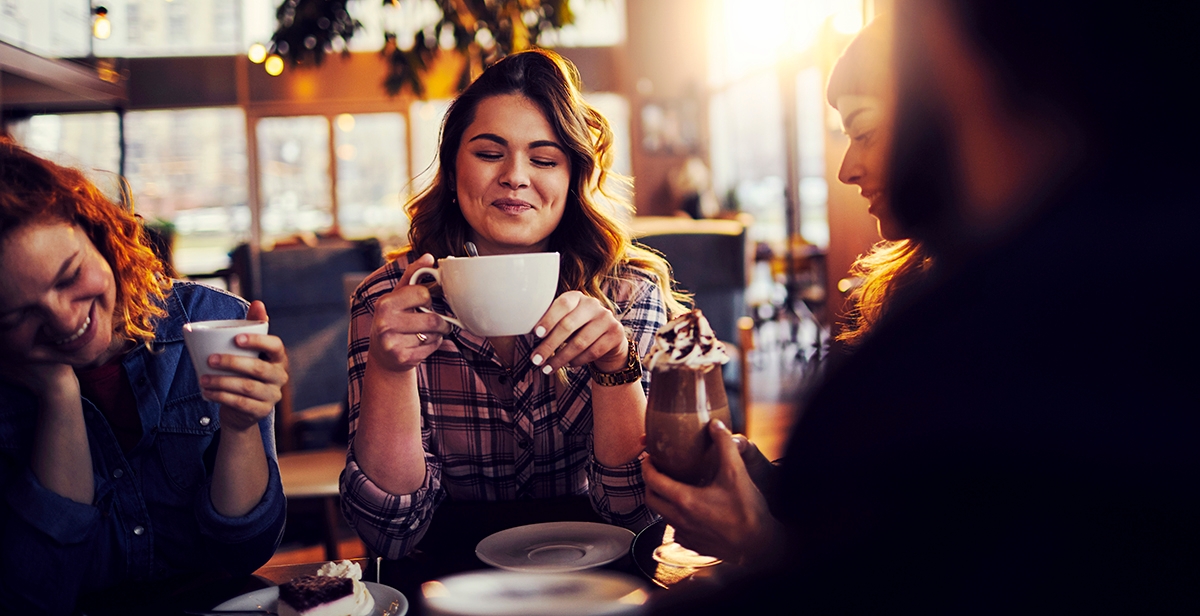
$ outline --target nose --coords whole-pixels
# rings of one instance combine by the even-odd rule
[[[90,308],[90,303],[74,296],[62,293],[54,293],[47,301],[44,307],[46,316],[43,324],[43,328],[47,335],[53,339],[57,339],[69,336],[79,329],[86,318],[86,311]]]
[[[840,182],[850,185],[860,185],[864,173],[864,169],[853,143],[847,149],[837,176]]]
[[[509,158],[501,173],[500,179],[500,183],[508,189],[513,190],[529,187],[529,177],[528,164],[522,160],[520,156],[514,156]]]

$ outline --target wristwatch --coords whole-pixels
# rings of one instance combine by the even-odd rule
[[[597,384],[603,386],[615,386],[628,384],[639,380],[643,376],[643,371],[635,343],[631,339],[628,343],[628,355],[626,365],[621,369],[615,372],[603,372],[597,369],[594,363],[589,363],[588,365],[592,380]]]

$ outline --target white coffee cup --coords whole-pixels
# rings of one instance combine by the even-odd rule
[[[446,299],[457,318],[438,315],[447,321],[482,337],[521,335],[529,333],[553,302],[558,287],[559,254],[554,252],[438,259],[438,268],[419,268],[410,279],[410,284],[415,284],[423,274],[432,275],[440,284]]]
[[[244,349],[236,346],[234,339],[238,334],[268,334],[268,321],[235,319],[229,320],[202,321],[185,324],[183,328],[184,340],[198,376],[213,375],[234,375],[235,373],[210,367],[208,363],[208,357],[213,354],[223,354],[250,357],[258,357],[259,351],[251,349]]]

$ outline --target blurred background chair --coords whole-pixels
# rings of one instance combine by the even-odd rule
[[[298,242],[259,252],[256,268],[248,245],[238,246],[232,254],[230,289],[248,299],[264,301],[270,318],[270,332],[280,337],[287,348],[290,364],[290,378],[277,418],[277,435],[281,451],[315,449],[329,446],[338,435],[332,433],[344,408],[347,389],[346,350],[349,319],[344,277],[348,275],[362,276],[382,265],[381,247],[376,239],[349,241],[338,238],[323,238],[311,243]]]
[[[259,253],[257,267],[248,245],[239,246],[232,254],[230,289],[251,300],[263,300],[270,316],[270,332],[280,337],[286,346],[290,363],[290,378],[277,409],[276,426],[281,481],[289,504],[289,529],[292,538],[319,536],[327,561],[355,555],[339,553],[343,526],[338,505],[338,480],[345,463],[347,435],[346,402],[348,384],[346,351],[349,320],[349,287],[383,264],[378,240],[347,241],[336,237],[283,244]]]
[[[722,368],[735,432],[745,432],[748,422],[750,398],[748,352],[753,346],[753,321],[741,319],[747,316],[745,294],[752,258],[745,233],[751,218],[744,214],[735,219],[694,219],[682,217],[635,217],[632,222],[634,240],[663,254],[670,264],[678,287],[693,294],[695,306],[703,312],[717,336],[730,350],[731,361]]]

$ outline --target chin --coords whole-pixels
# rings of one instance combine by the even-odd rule
[[[900,226],[895,221],[887,220],[881,218],[877,220],[877,230],[882,239],[889,241],[897,241],[910,239],[910,235],[902,230]]]

